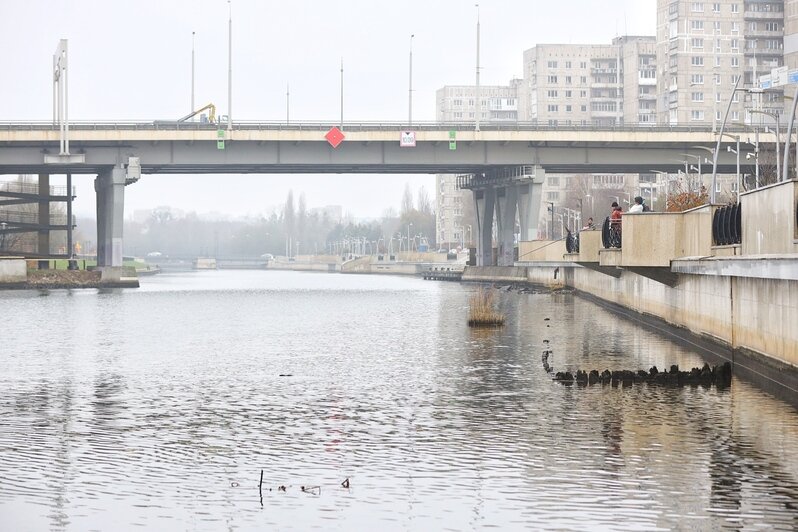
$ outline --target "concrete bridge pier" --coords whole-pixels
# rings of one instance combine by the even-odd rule
[[[514,262],[515,234],[515,225],[518,200],[518,185],[511,185],[497,190],[496,205],[496,209],[498,254],[497,261],[499,266],[512,266]]]
[[[123,231],[124,209],[124,188],[126,184],[126,170],[119,166],[115,166],[99,173],[95,180],[97,219],[97,267],[121,267],[123,263]]]
[[[493,266],[493,226],[496,192],[495,188],[486,188],[479,190],[475,190],[474,195],[477,224],[477,235],[476,242],[478,243],[477,256],[477,266]]]
[[[542,186],[531,184],[519,185],[518,200],[518,214],[520,229],[520,241],[529,241],[537,238],[537,234],[539,221],[542,196]],[[540,181],[542,183],[540,176],[536,176]]]
[[[49,256],[51,252],[50,247],[50,198],[50,175],[46,173],[40,173],[38,177],[38,191],[39,195],[38,208],[38,225],[40,226],[37,237],[37,253],[43,256]],[[40,266],[47,266],[47,262],[41,261]]]
[[[477,223],[477,266],[512,266],[515,261],[515,250],[516,220],[520,226],[520,239],[529,240],[536,238],[541,204],[542,184],[545,178],[545,171],[540,166],[498,167],[483,173],[457,177],[459,187],[473,190]],[[493,229],[494,213],[496,218],[498,255],[494,264],[493,251]]]

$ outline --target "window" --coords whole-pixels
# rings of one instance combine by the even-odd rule
[[[550,68],[557,68],[557,61],[548,61],[547,65],[549,69]]]
[[[699,49],[703,48],[704,40],[701,38],[692,38],[691,41],[691,46],[694,48],[699,48]]]
[[[731,119],[733,120],[731,121],[739,121],[739,111],[732,111],[731,115],[732,115]]]
[[[731,5],[731,12],[734,13],[739,13],[739,5],[735,3]]]
[[[704,111],[702,110],[695,110],[691,111],[691,120],[696,121],[703,121],[704,119]]]
[[[565,62],[565,67],[566,69],[570,69],[572,65],[570,60]]]
[[[739,32],[739,22],[732,22],[732,26],[731,28],[732,32]]]
[[[693,2],[692,4],[691,11],[694,12],[702,12],[704,11],[703,4],[702,2]]]
[[[713,26],[713,28],[716,33],[720,33],[721,31],[721,22],[719,21],[714,21]]]
[[[766,31],[770,31],[772,32],[779,31],[779,24],[776,22],[769,22],[765,24],[766,28]]]
[[[703,31],[704,29],[704,21],[700,20],[692,20],[691,23],[691,29],[695,31]]]
[[[556,90],[548,90],[548,94],[547,92],[548,98],[557,98],[558,96],[558,91]]]
[[[704,101],[704,96],[703,92],[692,92],[691,94],[691,98],[692,102],[694,102],[699,103]]]
[[[712,11],[715,13],[719,13],[721,8],[720,7],[720,3],[713,3],[712,6]]]
[[[732,56],[731,59],[731,66],[734,67],[739,67],[739,57],[737,56]]]
[[[718,180],[716,180],[715,187],[715,191],[716,193],[720,193],[721,191],[721,182]]]
[[[721,97],[720,93],[716,92],[715,95],[715,101],[716,103],[720,103],[721,101]]]
[[[692,56],[691,58],[691,62],[692,66],[704,66],[704,60],[703,56]]]
[[[557,84],[558,80],[556,75],[549,75],[548,78],[548,83],[553,84]]]
[[[549,104],[548,107],[548,112],[558,112],[558,105],[554,104]]]
[[[584,98],[587,97],[587,91],[585,90],[580,90],[580,98]]]
[[[571,98],[572,96],[572,91],[570,90],[566,90],[565,93],[565,98]]]
[[[555,191],[550,191],[548,192],[547,193],[547,200],[550,201],[559,201],[559,192]]]
[[[547,185],[551,187],[559,187],[560,184],[558,176],[549,176],[551,177],[547,177]]]
[[[453,105],[456,106],[462,106],[462,100],[460,99],[454,99],[453,101]]]
[[[720,56],[716,56],[715,59],[715,67],[721,67],[721,58]]]
[[[721,121],[721,110],[720,112],[719,110],[715,112],[715,120],[717,121]]]
[[[580,62],[580,68],[583,69],[587,68],[587,63],[585,62]]]
[[[739,49],[739,43],[738,39],[732,39],[731,42],[731,47],[732,51],[738,51]]]
[[[454,115],[455,119],[456,118],[462,119],[463,115],[463,113],[461,112],[455,112]]]
[[[703,74],[692,74],[691,77],[691,83],[697,85],[702,85],[704,82],[704,78]]]
[[[565,107],[565,111],[569,113],[572,112],[572,106],[570,105],[566,105]]]
[[[569,85],[572,84],[572,76],[566,76],[565,79],[565,84]]]
[[[582,112],[586,112],[587,110],[587,106],[585,105],[581,105],[581,110]]]
[[[585,76],[581,76],[580,79],[580,84],[585,85],[583,84],[587,84],[587,77]]]

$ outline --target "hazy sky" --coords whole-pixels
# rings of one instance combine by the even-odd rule
[[[473,0],[233,0],[233,120],[285,120],[286,84],[290,84],[290,120],[337,120],[340,112],[340,62],[343,57],[345,85],[344,120],[405,121],[408,111],[408,58],[410,35],[414,33],[413,50],[414,120],[435,120],[435,90],[446,84],[474,84],[477,9]],[[130,120],[177,119],[190,111],[192,32],[196,32],[195,99],[197,106],[213,101],[221,114],[227,113],[228,2],[222,0],[27,0],[22,2],[0,0],[0,120],[46,120],[52,117],[51,59],[59,38],[69,38],[69,106],[71,120]],[[398,208],[405,183],[434,192],[434,176],[148,176],[126,189],[126,212],[165,204],[197,212],[256,213],[283,202],[289,189],[305,192],[309,207],[338,203],[356,216],[379,216],[385,207]],[[656,0],[480,0],[482,84],[503,84],[522,73],[522,52],[538,43],[607,43],[618,34],[654,34]],[[95,201],[90,177],[79,177],[76,213],[93,214]]]

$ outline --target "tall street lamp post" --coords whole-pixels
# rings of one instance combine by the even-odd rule
[[[787,181],[789,173],[788,169],[789,161],[789,144],[791,141],[792,129],[795,118],[796,108],[798,105],[798,86],[796,89],[793,99],[793,104],[787,128],[787,135],[784,156],[783,172],[782,181]],[[796,176],[798,176],[798,141],[796,141]]]
[[[410,34],[410,39],[409,64],[409,95],[408,118],[408,126],[412,126],[413,95],[413,42],[414,34]]]
[[[771,117],[775,120],[776,128],[776,163],[777,165],[776,180],[780,180],[782,175],[781,171],[780,130],[780,121],[779,114],[777,113],[761,110],[751,109],[748,111],[752,114],[759,114]],[[788,161],[788,154],[785,158],[785,165]]]
[[[228,0],[229,12],[228,42],[228,120],[227,129],[232,130],[232,12],[231,1]]]
[[[477,11],[476,43],[476,81],[475,92],[476,96],[475,101],[475,115],[476,119],[475,124],[475,131],[480,132],[481,107],[480,86],[480,19],[479,4],[475,4]]]

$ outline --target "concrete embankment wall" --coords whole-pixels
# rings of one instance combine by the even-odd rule
[[[27,272],[26,261],[22,258],[4,257],[0,257],[0,284],[21,284],[27,282]]]
[[[341,265],[334,263],[324,263],[316,262],[312,263],[304,262],[269,262],[265,269],[276,270],[307,271],[326,272],[335,272],[340,271]]]
[[[616,308],[629,310],[645,322],[671,326],[673,333],[721,357],[734,361],[736,368],[771,391],[791,395],[798,401],[798,281],[710,275],[679,275],[677,283],[672,287],[626,270],[617,278],[571,264],[551,265],[540,264],[527,266],[466,268],[463,280],[479,282],[527,282],[552,288],[568,286],[587,297]]]

